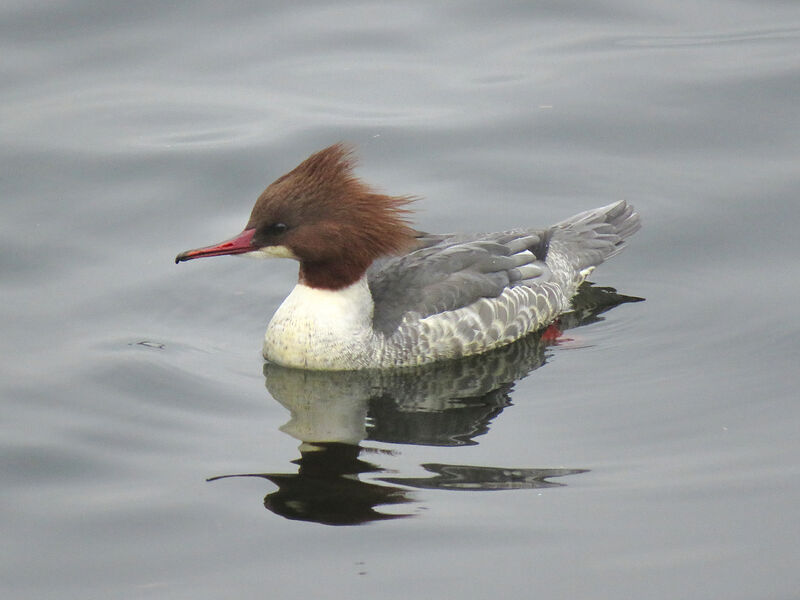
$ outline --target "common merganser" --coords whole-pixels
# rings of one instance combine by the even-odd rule
[[[337,143],[314,154],[268,186],[256,202],[243,233],[221,243],[180,253],[175,263],[207,256],[245,254],[250,256],[291,258],[300,262],[298,283],[271,319],[264,338],[263,355],[267,360],[284,366],[315,370],[343,370],[407,367],[482,353],[512,342],[553,322],[559,315],[570,310],[570,300],[592,269],[621,250],[627,238],[641,227],[639,216],[624,200],[576,215],[545,229],[521,228],[486,234],[430,234],[413,230],[406,218],[411,197],[380,195],[354,176],[352,150]]]

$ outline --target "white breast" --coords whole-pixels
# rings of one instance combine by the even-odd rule
[[[365,277],[350,286],[335,291],[312,288],[302,284],[297,285],[275,313],[266,331],[263,352],[265,358],[280,365],[309,369],[354,369],[375,364],[376,340],[372,328],[373,302]]]

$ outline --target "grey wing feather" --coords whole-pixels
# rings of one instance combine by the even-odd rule
[[[545,261],[552,230],[519,229],[505,232],[479,235],[420,235],[419,242],[421,247],[403,256],[390,258],[373,266],[368,274],[370,288],[375,306],[372,327],[388,336],[397,328],[406,313],[413,312],[424,318],[433,314],[455,310],[469,305],[480,299],[498,297],[506,288],[518,285],[530,285],[537,281],[548,281],[552,273]]]

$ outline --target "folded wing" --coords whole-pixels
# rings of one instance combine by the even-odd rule
[[[421,318],[466,307],[483,298],[496,298],[509,288],[516,286],[529,286],[550,280],[552,274],[545,261],[552,229],[537,230],[517,229],[505,232],[471,235],[420,235],[419,242],[421,247],[403,256],[390,258],[379,264],[374,265],[369,274],[369,283],[375,306],[372,326],[386,335],[392,335],[407,313],[415,313]]]

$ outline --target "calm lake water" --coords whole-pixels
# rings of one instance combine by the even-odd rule
[[[0,589],[3,598],[486,598],[495,597],[796,599],[800,585],[800,469],[797,299],[800,294],[800,6],[796,1],[506,2],[39,2],[7,0],[0,5],[0,263],[3,322],[0,441]],[[266,322],[295,282],[296,264],[223,258],[174,266],[176,253],[239,233],[262,187],[316,150],[342,139],[359,147],[361,177],[392,194],[418,194],[416,223],[428,231],[490,231],[522,225],[548,225],[581,210],[627,198],[640,210],[645,224],[625,252],[601,267],[558,343],[533,337],[499,354],[406,376],[346,377],[292,372],[264,364],[259,350]],[[645,302],[617,302],[606,286]]]

